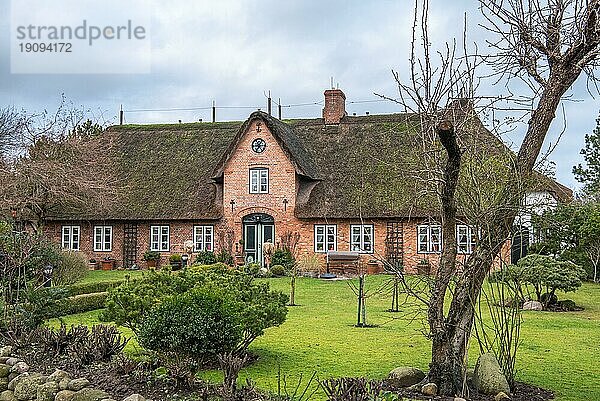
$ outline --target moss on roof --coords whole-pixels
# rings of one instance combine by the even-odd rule
[[[212,177],[222,172],[222,168],[248,124],[255,118],[263,119],[295,165],[298,174],[317,183],[306,203],[296,205],[296,215],[300,218],[358,218],[424,216],[435,214],[439,210],[433,177],[444,157],[436,138],[425,139],[420,130],[420,117],[413,114],[399,114],[344,117],[339,125],[325,125],[322,118],[280,121],[261,112],[254,112],[246,122],[233,122],[113,126],[106,131],[116,150],[115,162],[121,179],[127,185],[109,215],[95,216],[93,209],[80,219],[219,219],[223,209]],[[477,179],[490,184],[489,189],[479,201],[485,203],[494,197],[494,185],[502,176],[502,167],[507,165],[508,149],[477,121],[470,129],[458,133],[460,146],[473,156],[465,158],[464,169],[470,174],[476,171]],[[568,195],[569,189],[550,179],[541,186],[557,189]],[[478,160],[486,160],[500,169],[496,172],[486,171]],[[63,214],[55,218],[69,218]]]

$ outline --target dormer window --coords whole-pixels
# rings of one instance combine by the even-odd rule
[[[269,192],[269,187],[268,168],[253,168],[249,170],[249,187],[250,193],[256,193],[256,194]]]

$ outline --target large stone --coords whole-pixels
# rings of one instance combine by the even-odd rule
[[[461,397],[455,397],[453,401],[465,401],[467,400]]]
[[[5,346],[1,348],[0,349],[0,357],[10,357],[12,354],[13,349],[12,346]]]
[[[145,397],[139,394],[132,394],[124,399],[123,401],[146,401]]]
[[[421,390],[422,394],[429,396],[436,396],[438,391],[437,385],[434,383],[428,383],[424,385]]]
[[[48,376],[47,381],[53,381],[58,383],[62,380],[67,378],[70,382],[71,378],[70,375],[66,371],[58,369],[56,369],[53,373]]]
[[[494,401],[509,401],[510,399],[510,398],[507,394],[503,392],[500,392],[495,396]]]
[[[16,363],[20,362],[20,359],[12,357],[10,357],[5,361],[5,365],[6,364],[10,366],[14,366]]]
[[[55,401],[71,401],[75,393],[74,391],[68,390],[62,390],[58,392],[57,393],[54,400]]]
[[[22,361],[19,361],[11,367],[11,372],[19,374],[24,373],[29,371],[29,367],[28,364]]]
[[[479,392],[488,395],[495,395],[501,392],[508,394],[510,393],[510,387],[503,373],[495,356],[490,353],[485,353],[480,356],[476,364],[473,376],[473,385]]]
[[[410,367],[399,367],[394,369],[389,373],[387,381],[393,387],[409,387],[419,383],[425,378],[425,373],[418,368]]]
[[[70,384],[71,378],[69,377],[65,377],[58,382],[60,391],[61,390],[67,390],[68,388],[69,382]]]
[[[46,376],[36,375],[29,375],[21,380],[15,385],[14,392],[15,397],[20,401],[31,400],[35,399],[37,395],[37,390],[40,385],[44,384],[46,380]]]
[[[79,379],[74,379],[69,382],[67,387],[68,389],[76,392],[81,390],[89,386],[90,382],[85,378],[77,378]]]
[[[525,301],[522,308],[524,310],[539,311],[543,310],[543,304],[537,301]]]
[[[4,378],[9,376],[11,367],[5,364],[0,364],[0,378]]]
[[[56,382],[50,381],[38,386],[37,391],[37,397],[36,401],[54,401],[56,393],[59,391],[58,385]]]
[[[9,390],[6,390],[1,393],[0,394],[0,401],[18,401],[13,392]]]
[[[85,388],[76,392],[71,399],[71,401],[100,401],[107,398],[110,398],[110,395],[105,392],[101,390],[90,388]]]

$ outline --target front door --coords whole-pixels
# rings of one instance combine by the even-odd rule
[[[274,230],[274,220],[270,215],[264,214],[251,214],[243,218],[244,240],[244,247],[246,263],[257,263],[263,266],[265,265],[263,250],[263,245],[268,242],[274,244],[275,233]]]

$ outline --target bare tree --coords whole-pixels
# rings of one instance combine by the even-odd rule
[[[0,166],[0,183],[2,187],[0,194],[3,214],[16,213],[17,219],[31,222],[38,226],[55,213],[74,213],[80,210],[87,210],[85,206],[93,205],[98,211],[102,211],[116,199],[119,188],[115,167],[111,160],[113,146],[110,137],[102,135],[102,126],[89,120],[82,121],[84,113],[66,108],[63,103],[55,114],[49,117],[45,112],[38,115],[19,112],[9,107],[0,112],[0,143],[3,157]]]
[[[447,44],[442,52],[438,52],[440,62],[434,63],[428,35],[427,0],[422,5],[416,0],[410,75],[406,84],[396,72],[402,107],[420,116],[424,147],[423,156],[431,167],[417,173],[433,183],[440,202],[440,213],[443,235],[443,249],[433,285],[427,299],[421,298],[428,307],[429,334],[432,340],[432,358],[428,380],[437,383],[441,395],[462,395],[465,391],[466,354],[473,325],[475,309],[486,276],[511,233],[512,225],[528,186],[535,177],[535,167],[551,123],[563,97],[581,75],[585,75],[595,84],[594,69],[597,65],[600,40],[600,0],[480,0],[480,7],[487,21],[486,27],[495,38],[488,43],[493,53],[487,56],[464,53],[460,58],[456,54],[456,43]],[[505,152],[497,158],[506,176],[494,184],[493,196],[483,199],[483,191],[477,189],[478,181],[469,182],[463,189],[460,181],[472,177],[460,177],[470,167],[464,165],[465,143],[457,140],[461,135],[480,128],[472,106],[476,103],[475,72],[483,61],[494,69],[493,77],[506,81],[509,89],[512,79],[521,79],[529,88],[523,96],[510,95],[502,100],[513,100],[517,102],[512,108],[526,109],[526,133],[517,154]],[[479,207],[471,216],[480,232],[478,245],[460,267],[457,262],[456,225],[458,200],[485,203],[485,208]],[[437,137],[446,152],[436,151],[432,145]],[[445,305],[449,292],[451,301],[449,307]],[[421,54],[417,51],[422,42]]]

